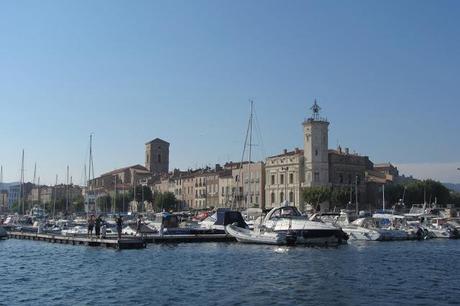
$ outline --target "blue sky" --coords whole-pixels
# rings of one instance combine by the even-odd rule
[[[258,159],[302,145],[302,121],[316,97],[330,122],[330,147],[342,146],[368,156],[375,162],[392,162],[417,175],[418,165],[423,165],[423,175],[460,183],[460,141],[460,81],[460,3],[455,1],[104,1],[0,1],[0,163],[4,168],[4,181],[19,179],[20,153],[23,147],[26,153],[26,178],[32,179],[34,161],[43,182],[52,183],[56,174],[63,178],[68,163],[75,183],[81,183],[83,166],[87,153],[89,132],[95,132],[94,157],[96,175],[115,168],[144,162],[144,142],[158,137],[171,142],[171,167],[187,168],[240,159],[250,98],[255,101],[263,141],[254,151]]]

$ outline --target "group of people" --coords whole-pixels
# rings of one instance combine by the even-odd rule
[[[96,219],[94,215],[91,215],[88,220],[88,237],[92,238],[93,236],[93,228],[95,231],[95,236],[98,238],[105,238],[106,234],[106,226],[103,222],[102,216],[100,214]]]
[[[105,238],[107,229],[106,225],[103,221],[101,214],[96,219],[94,215],[91,215],[88,219],[88,237],[93,238],[93,229],[95,230],[95,234],[96,238]],[[119,214],[116,218],[116,224],[118,239],[121,239],[122,235],[123,222],[123,218]],[[142,220],[142,216],[140,214],[136,223],[136,235],[140,235],[141,233]]]

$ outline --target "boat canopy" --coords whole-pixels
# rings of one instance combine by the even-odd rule
[[[216,220],[215,225],[221,225],[225,226],[231,224],[237,223],[237,226],[242,228],[246,228],[248,226],[247,225],[242,216],[240,212],[236,211],[232,211],[227,209],[218,209],[216,213],[217,216]]]

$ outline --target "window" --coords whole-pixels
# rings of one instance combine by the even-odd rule
[[[274,185],[275,183],[275,175],[271,175],[271,184]]]
[[[343,179],[343,174],[339,174],[339,183],[341,183],[342,184],[344,180]]]
[[[320,180],[319,172],[315,172],[314,175],[314,180],[315,182],[319,182]]]
[[[348,184],[351,184],[352,182],[352,177],[350,173],[348,176]]]
[[[280,174],[280,184],[284,184],[284,174]]]
[[[294,193],[291,191],[289,194],[289,201],[290,203],[294,203]]]
[[[284,202],[284,194],[282,191],[280,194],[280,201],[281,203]]]
[[[289,183],[292,184],[294,183],[294,177],[293,173],[290,173],[289,178]]]
[[[315,156],[318,156],[318,151],[319,150],[315,149]]]
[[[158,163],[161,163],[161,156],[162,155],[158,154]]]
[[[271,204],[274,204],[275,202],[275,195],[272,191],[271,196]]]

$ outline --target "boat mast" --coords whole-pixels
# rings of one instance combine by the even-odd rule
[[[36,161],[34,164],[34,168],[33,183],[33,188],[36,188]],[[34,199],[32,196],[32,208],[34,204]]]
[[[57,185],[58,179],[58,175],[56,174],[55,184],[54,189],[53,206],[53,220],[55,220],[56,203],[57,191]]]
[[[356,174],[355,185],[355,202],[356,216],[360,215],[359,214],[358,199],[358,177]]]
[[[246,209],[248,209],[252,198],[251,183],[252,176],[251,169],[252,149],[252,139],[253,119],[253,102],[254,101],[250,100],[250,114],[249,127],[250,125],[249,132],[249,152],[248,161],[249,161],[248,165],[249,179],[248,186],[247,205]]]
[[[22,208],[22,212],[23,216],[25,214],[24,201],[24,192],[23,188],[24,178],[24,148],[22,151],[21,166],[20,185],[20,189],[19,198],[20,196],[19,203],[19,208],[23,207]]]
[[[66,190],[65,188],[66,192],[66,211],[65,209],[66,215],[67,215],[69,203],[69,167],[67,164],[66,179]]]
[[[40,177],[38,177],[37,193],[37,197],[38,205],[41,209],[41,192],[40,181]],[[42,209],[45,211],[45,208]]]

